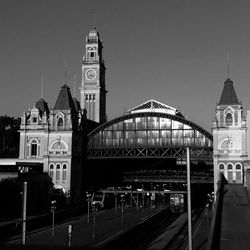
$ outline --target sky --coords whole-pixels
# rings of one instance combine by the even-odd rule
[[[30,108],[43,96],[52,109],[54,106],[61,87],[65,82],[65,64],[67,73],[66,83],[70,86],[72,95],[80,100],[81,70],[85,39],[94,22],[103,42],[103,53],[106,67],[107,109],[108,120],[122,115],[125,111],[151,99],[153,99],[178,109],[189,119],[200,125],[207,130],[211,129],[216,106],[219,101],[225,80],[229,77],[234,81],[234,86],[239,100],[243,105],[244,112],[250,108],[250,0],[232,0],[99,0],[0,0],[0,115],[19,117]],[[43,91],[41,91],[41,78],[43,78]],[[74,74],[76,81],[76,88],[74,92]]]

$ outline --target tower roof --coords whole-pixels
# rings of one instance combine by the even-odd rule
[[[47,102],[44,102],[46,101],[42,98],[36,102],[35,107],[42,113],[46,112],[46,114],[49,114],[49,110]]]
[[[101,41],[99,33],[96,29],[96,27],[93,27],[89,32],[87,37],[86,38],[86,42],[91,43],[97,43],[101,44]]]
[[[72,112],[76,112],[75,106],[70,92],[70,89],[66,84],[62,86],[58,97],[56,103],[54,107],[55,110],[71,110]]]
[[[236,93],[234,89],[233,82],[232,80],[228,78],[224,83],[224,87],[222,93],[219,103],[219,105],[232,105],[236,104],[236,105],[240,104],[237,97]]]

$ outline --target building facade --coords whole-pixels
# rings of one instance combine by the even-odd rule
[[[37,101],[34,107],[26,112],[24,112],[21,119],[20,136],[20,144],[19,161],[28,163],[41,163],[43,166],[43,172],[47,172],[51,178],[55,188],[62,189],[66,196],[71,198],[72,202],[78,202],[80,199],[82,188],[82,175],[83,135],[82,126],[84,122],[84,114],[80,107],[78,100],[72,98],[69,87],[66,84],[62,86],[54,107],[53,109],[49,109],[48,105],[43,98]]]
[[[247,143],[249,144],[249,140],[247,141],[247,128],[250,124],[246,122],[246,118],[243,114],[243,110],[242,103],[238,101],[238,99],[233,84],[233,80],[227,79],[224,83],[224,85],[220,100],[216,107],[215,116],[212,129],[213,133],[213,143],[214,165],[214,189],[217,190],[217,183],[219,179],[219,173],[223,173],[229,183],[237,183],[246,185],[246,169],[248,168]]]

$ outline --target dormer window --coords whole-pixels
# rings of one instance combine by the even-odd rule
[[[37,123],[37,117],[35,116],[32,117],[32,122],[35,123]]]
[[[63,121],[62,117],[59,117],[57,121],[57,127],[63,127]]]
[[[94,56],[94,52],[91,52],[90,55],[91,58],[95,57]]]
[[[231,126],[233,121],[232,114],[231,113],[227,113],[226,116],[226,126]]]

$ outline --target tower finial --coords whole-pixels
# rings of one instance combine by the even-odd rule
[[[96,14],[94,12],[93,17],[93,27],[96,28]]]
[[[42,74],[41,79],[41,98],[43,98],[43,91],[44,85],[43,87],[44,83],[44,79]]]
[[[65,85],[67,81],[67,65],[65,61]]]
[[[230,75],[230,57],[228,56],[230,56],[228,51],[227,54],[227,74],[229,79]]]
[[[75,87],[76,81],[76,75],[74,73],[74,91],[73,95],[74,93],[74,99],[75,97],[75,89],[76,85]]]

